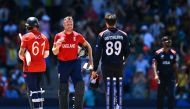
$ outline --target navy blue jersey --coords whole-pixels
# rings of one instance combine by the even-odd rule
[[[116,28],[110,28],[100,33],[97,39],[97,43],[95,48],[94,57],[94,70],[96,71],[99,63],[100,57],[102,60],[102,64],[105,65],[115,64],[116,65],[123,65],[123,63],[128,56],[130,52],[130,44],[126,33]]]
[[[176,78],[175,77],[175,71],[174,66],[176,63],[176,51],[175,51],[172,49],[171,48],[168,52],[164,52],[163,49],[163,48],[160,49],[155,52],[155,55],[153,61],[156,61],[157,65],[158,74],[160,79],[162,80],[163,79],[168,79],[168,80]]]

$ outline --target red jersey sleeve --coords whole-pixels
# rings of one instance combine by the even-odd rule
[[[54,43],[52,44],[56,44],[56,43],[58,39],[58,35],[56,34],[54,38]]]
[[[27,42],[27,38],[24,36],[23,35],[21,42],[21,46],[19,47],[23,48],[27,48],[27,44],[28,46]]]
[[[45,44],[46,42],[45,49],[45,50],[49,50],[49,42],[47,38],[46,38],[45,42],[46,40]]]
[[[80,34],[78,36],[78,43],[83,44],[85,42],[85,38]]]

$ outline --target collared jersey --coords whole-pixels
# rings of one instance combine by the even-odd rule
[[[44,57],[44,51],[49,50],[49,44],[48,40],[45,35],[42,34],[42,33],[35,31],[31,31],[33,32],[30,32],[26,34],[22,37],[21,46],[22,48],[26,48],[26,50],[28,50],[31,56],[31,62],[29,66],[26,65],[26,61],[24,61],[23,71],[26,72],[45,72],[46,70],[46,65]]]
[[[63,32],[61,32],[57,34],[56,35],[54,39],[54,43],[55,45],[59,38],[60,39],[64,39],[64,41],[63,41],[61,46],[59,50],[58,56],[57,56],[59,60],[64,61],[75,60],[79,57],[77,56],[78,54],[78,44],[83,44],[85,41],[84,37],[80,34],[74,31],[70,34],[66,34],[63,30]]]
[[[157,65],[158,74],[160,79],[174,79],[175,75],[174,68],[174,64],[176,64],[176,51],[172,49],[171,48],[168,52],[164,52],[163,48],[160,49],[156,51],[154,56],[153,61],[156,61]]]

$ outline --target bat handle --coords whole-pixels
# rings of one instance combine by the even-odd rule
[[[22,40],[22,36],[20,32],[19,35],[20,40]]]

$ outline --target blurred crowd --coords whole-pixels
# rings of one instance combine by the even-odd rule
[[[18,33],[25,34],[26,30],[24,25],[26,19],[30,16],[36,16],[40,21],[40,31],[47,36],[51,45],[53,44],[54,35],[62,30],[63,18],[68,15],[74,16],[75,30],[83,35],[89,42],[94,49],[95,42],[99,32],[103,31],[105,28],[104,15],[108,12],[115,12],[118,18],[117,27],[126,32],[131,42],[131,54],[128,59],[128,61],[125,65],[124,76],[124,98],[128,99],[135,98],[140,99],[151,98],[155,99],[156,95],[157,83],[154,79],[153,71],[151,65],[151,61],[155,51],[161,47],[161,37],[164,35],[168,35],[173,41],[172,47],[177,51],[179,67],[179,74],[177,78],[179,79],[179,84],[176,91],[176,99],[185,99],[190,98],[190,46],[187,45],[190,41],[190,0],[0,0],[0,96],[11,97],[18,97],[22,96],[26,89],[22,71],[22,62],[19,60],[17,55],[20,44]],[[104,94],[103,85],[96,91],[86,88],[85,98],[87,106],[94,105],[96,99],[98,99],[98,95]],[[56,65],[56,58],[51,53],[50,56],[47,60],[48,69],[51,67]],[[87,72],[84,76],[88,87],[88,81],[89,75]],[[48,74],[52,72],[48,70],[47,76],[48,83],[51,83],[51,79]],[[91,97],[91,100],[87,99]]]

